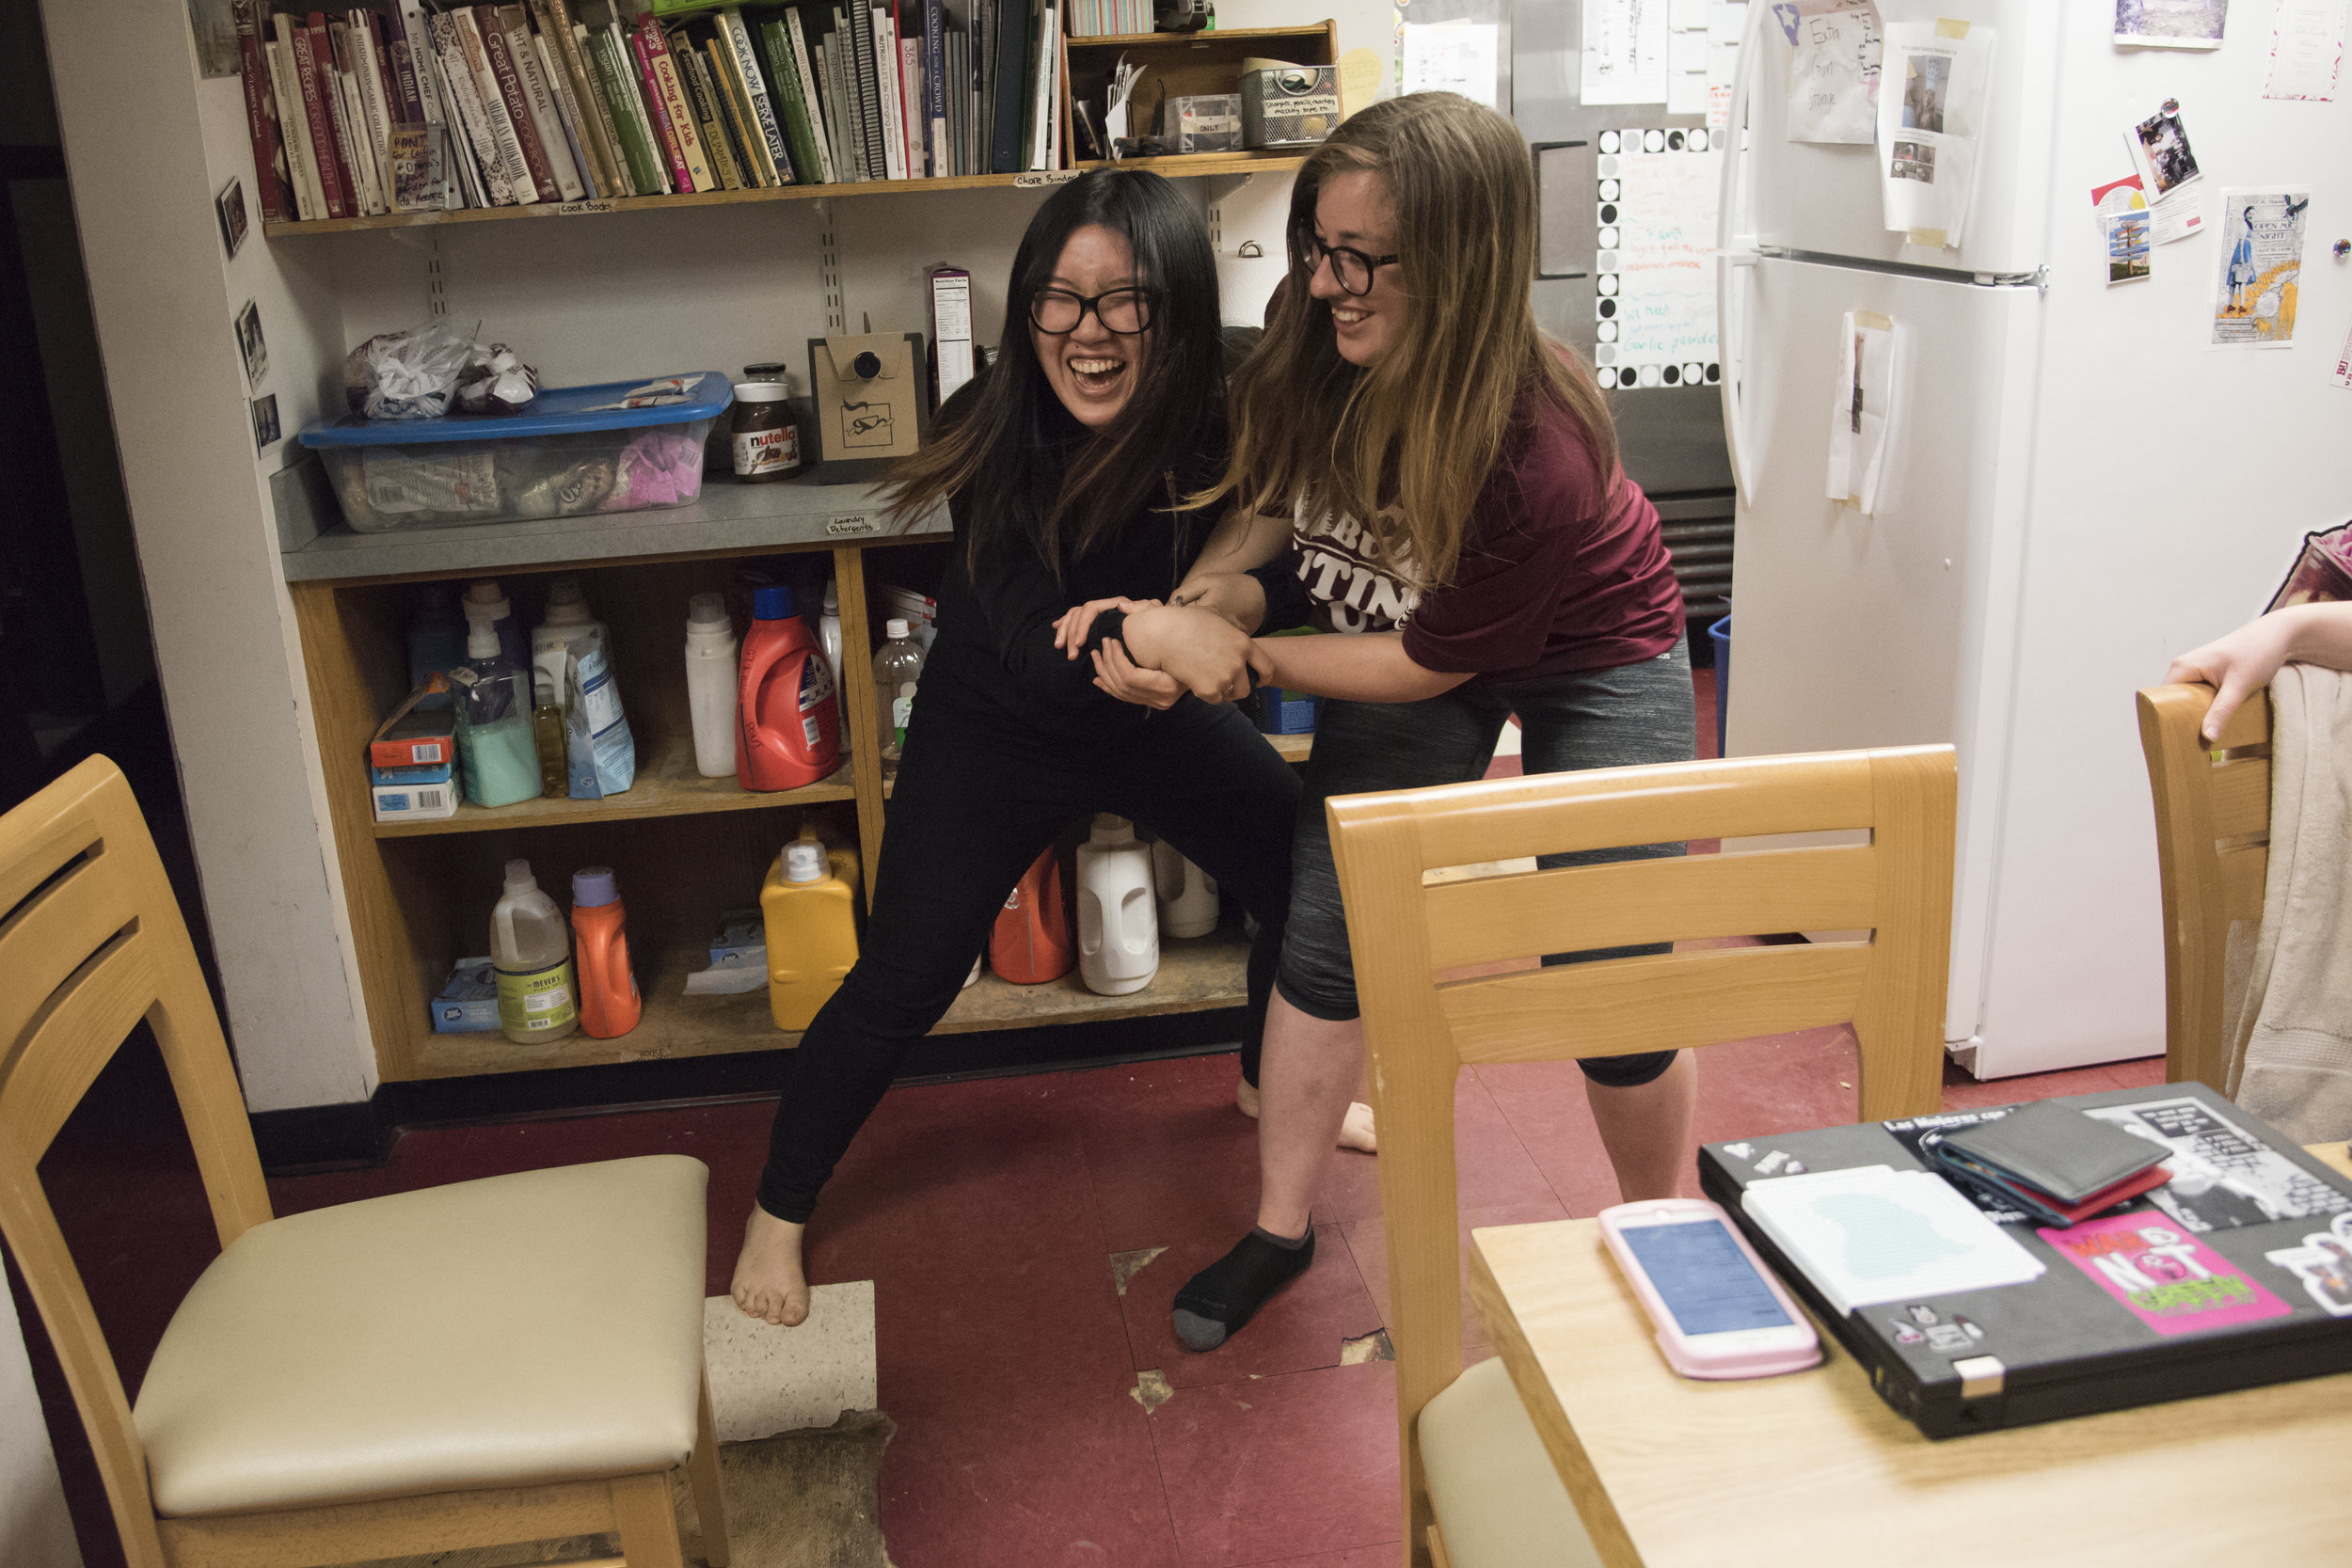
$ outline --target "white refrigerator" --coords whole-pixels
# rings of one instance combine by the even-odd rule
[[[1915,247],[1884,228],[1876,149],[1788,140],[1789,40],[1761,0],[1748,7],[1720,223],[1724,415],[1738,487],[1727,748],[1735,755],[1950,741],[1962,772],[1947,1041],[1962,1066],[1985,1078],[2160,1053],[2165,992],[2153,822],[2132,693],[2162,679],[2169,657],[2259,613],[2308,532],[2352,515],[2352,392],[2332,380],[2352,320],[2352,266],[2330,252],[2352,230],[2352,80],[2329,103],[2265,99],[2274,8],[2238,3],[2218,51],[2119,48],[2112,5],[2022,0],[1879,0],[1888,23],[1955,21],[1994,29],[1977,185],[1958,249]],[[2225,188],[2289,184],[2310,191],[2296,327],[2289,348],[2211,348],[2210,315],[2229,241],[2216,232]],[[2132,170],[2125,133],[2173,98],[2198,162],[2205,232],[2152,248],[2150,277],[2111,285],[2090,192]],[[1844,313],[1882,313],[1898,337],[1888,440],[1872,515],[1827,498],[1831,423],[1841,383]]]

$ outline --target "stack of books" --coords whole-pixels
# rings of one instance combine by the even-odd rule
[[[913,180],[1058,168],[1063,161],[1059,37],[1066,12],[1055,0],[954,0],[961,17],[941,0],[824,0],[637,14],[628,0],[539,0],[496,6],[399,0],[328,13],[260,0],[233,0],[262,217],[273,222],[881,180]]]

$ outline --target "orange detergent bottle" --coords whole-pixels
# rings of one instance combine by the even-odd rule
[[[739,736],[735,763],[739,784],[745,791],[774,791],[801,788],[827,779],[839,767],[840,711],[830,668],[815,637],[798,615],[789,587],[770,585],[755,591],[753,626],[741,641],[739,678]]]
[[[593,866],[576,872],[573,879],[573,906],[571,913],[579,990],[580,1030],[594,1038],[612,1038],[629,1033],[641,1020],[642,1003],[631,968],[622,904],[612,867]]]
[[[858,955],[855,918],[857,871],[853,850],[828,849],[818,840],[803,838],[789,842],[766,879],[761,895],[769,968],[771,1015],[779,1030],[804,1030],[853,965]]]
[[[1012,984],[1038,984],[1057,979],[1069,972],[1076,961],[1068,901],[1058,849],[1050,847],[1022,877],[994,920],[988,954],[990,968],[1000,977]]]

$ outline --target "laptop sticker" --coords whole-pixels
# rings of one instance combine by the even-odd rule
[[[2143,1212],[2098,1216],[2066,1228],[2037,1227],[2036,1233],[2160,1336],[2171,1337],[2290,1314],[2294,1308],[2167,1218]]]
[[[2296,1275],[2312,1301],[2334,1318],[2352,1316],[2352,1214],[2339,1214],[2328,1230],[2306,1234],[2300,1247],[2271,1251],[2265,1254],[2269,1262]]]

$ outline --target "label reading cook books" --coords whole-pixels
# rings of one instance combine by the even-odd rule
[[[2171,1337],[2290,1314],[2294,1308],[2157,1212],[2143,1212],[2100,1216],[2063,1229],[2038,1227],[2037,1234],[2161,1336]]]

